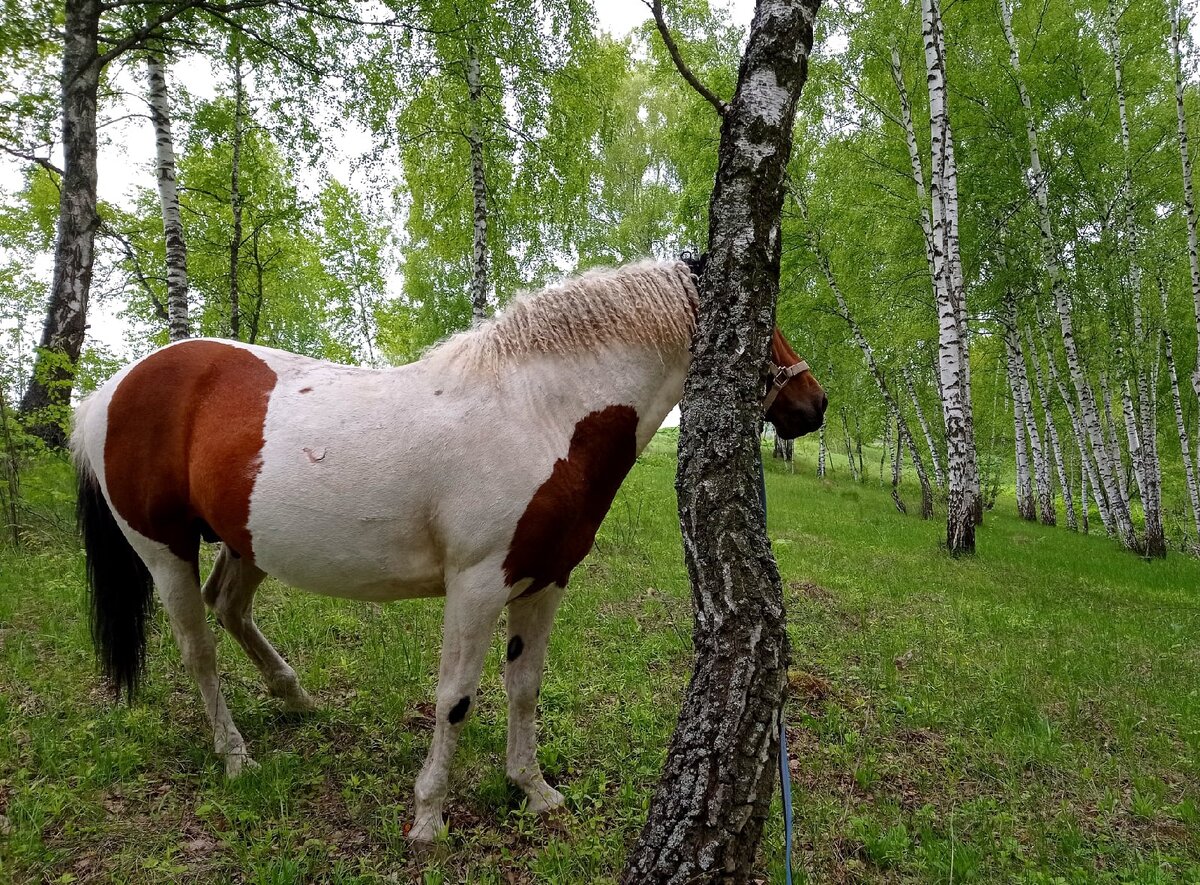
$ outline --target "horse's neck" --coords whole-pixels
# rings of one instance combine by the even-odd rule
[[[530,360],[506,378],[504,384],[528,403],[544,426],[560,425],[571,426],[586,414],[615,405],[630,405],[638,414],[638,449],[644,446],[682,396],[683,384],[690,359],[687,349],[664,348],[661,352],[644,346],[623,345],[576,356],[541,356]]]

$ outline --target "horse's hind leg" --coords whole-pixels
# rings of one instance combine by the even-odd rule
[[[224,759],[227,777],[236,777],[245,767],[253,765],[242,736],[233,722],[220,688],[217,673],[214,635],[207,622],[195,563],[182,560],[164,549],[143,557],[152,575],[160,599],[168,617],[185,666],[198,685],[214,735],[215,751]]]
[[[507,776],[527,794],[529,809],[536,812],[547,811],[563,804],[565,798],[545,781],[537,759],[537,704],[550,632],[554,616],[563,594],[563,588],[552,585],[529,597],[519,598],[509,604],[507,659],[505,670],[505,685],[508,700]]]
[[[302,687],[294,670],[282,657],[260,631],[253,619],[252,608],[254,594],[266,574],[246,559],[233,556],[227,547],[222,545],[212,572],[205,583],[203,593],[205,602],[214,610],[221,623],[236,640],[260,672],[271,695],[281,699],[285,710],[296,712],[308,712],[316,709],[316,705]]]

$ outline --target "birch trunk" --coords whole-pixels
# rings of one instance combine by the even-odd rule
[[[909,373],[905,371],[903,375],[909,395],[913,402],[915,412],[927,443],[930,453],[935,482],[939,489],[944,489],[946,483],[937,446],[922,407],[916,390]]]
[[[234,83],[235,103],[232,138],[232,149],[230,191],[232,218],[232,232],[229,249],[230,326],[231,338],[241,340],[241,312],[239,278],[240,253],[243,236],[242,224],[243,200],[240,188],[240,164],[243,136],[244,92],[242,74],[242,57],[239,39],[234,35]]]
[[[658,788],[651,802],[647,823],[630,853],[621,880],[626,883],[744,882],[750,880],[774,789],[789,653],[781,582],[766,534],[765,513],[759,497],[761,460],[757,429],[779,284],[783,187],[799,95],[806,79],[819,0],[758,0],[740,68],[736,93],[723,118],[715,187],[710,201],[708,265],[700,281],[698,325],[682,403],[677,485],[685,558],[693,591],[695,665]]]
[[[948,452],[947,546],[952,555],[975,552],[975,524],[982,511],[982,502],[978,492],[979,480],[972,437],[964,353],[959,316],[961,293],[954,291],[958,246],[954,222],[949,217],[957,203],[952,168],[948,167],[947,139],[950,128],[946,98],[944,49],[936,0],[922,0],[923,33],[931,114],[932,163],[930,180],[932,232],[933,274],[936,289],[939,330],[939,368],[944,393],[943,406]]]
[[[858,473],[853,451],[853,444],[850,432],[845,406],[841,406],[840,411],[843,429],[845,453],[848,460],[848,466],[852,481],[858,482],[861,478]]]
[[[1104,423],[1102,429],[1103,439],[1107,456],[1112,464],[1115,472],[1117,491],[1124,506],[1127,510],[1131,499],[1122,449],[1120,445],[1117,426],[1112,411],[1112,398],[1106,375],[1101,375],[1102,410]],[[1110,498],[1110,510],[1112,505]]]
[[[76,366],[82,351],[94,257],[94,241],[99,222],[97,207],[97,97],[101,66],[98,51],[98,31],[102,7],[99,0],[67,0],[65,12],[61,92],[64,165],[60,189],[60,206],[54,254],[54,266],[46,317],[31,378],[19,408],[30,432],[54,448],[65,446],[65,428]]]
[[[1014,344],[1015,332],[1010,324],[1005,335],[1005,341],[1007,360],[1007,374],[1012,401],[1013,410],[1015,451],[1017,512],[1020,518],[1029,521],[1036,521],[1038,516],[1030,468],[1026,437],[1027,433],[1027,425],[1023,399],[1019,386],[1016,363],[1018,358]],[[1011,311],[1009,315],[1011,321],[1013,317]]]
[[[1068,528],[1074,531],[1078,530],[1072,487],[1066,468],[1061,443],[1050,407],[1050,400],[1041,368],[1041,364],[1031,331],[1027,327],[1025,338],[1028,346],[1029,358],[1034,368],[1034,377],[1036,385],[1033,389],[1036,394],[1043,417],[1055,469],[1062,493]]]
[[[161,59],[155,52],[148,52],[145,57],[148,86],[148,101],[152,124],[155,132],[157,185],[163,222],[167,275],[167,305],[169,338],[174,342],[189,337],[188,281],[186,248],[176,180],[176,168],[169,96],[165,70]]]
[[[1047,180],[1041,164],[1037,131],[1031,102],[1021,75],[1018,49],[1013,32],[1009,0],[1000,0],[1001,14],[1004,33],[1010,52],[1010,62],[1025,116],[1030,155],[1030,172],[1033,193],[1038,211],[1044,262],[1060,324],[1069,373],[1078,400],[1080,417],[1095,456],[1099,479],[1115,531],[1124,546],[1135,551],[1139,547],[1125,497],[1118,495],[1114,466],[1107,453],[1094,394],[1085,374],[1075,339],[1070,301],[1059,256],[1059,248],[1052,228]]]
[[[1169,331],[1164,327],[1162,333],[1177,429],[1185,472],[1187,489],[1194,519],[1196,538],[1196,543],[1200,545],[1200,488],[1198,488],[1196,474],[1191,458],[1191,440],[1186,426],[1181,398],[1177,371],[1174,357],[1172,341]],[[1165,314],[1165,289],[1163,293]]]
[[[1196,396],[1200,399],[1200,247],[1198,247],[1197,218],[1184,92],[1180,27],[1181,3],[1177,0],[1170,5],[1171,42],[1175,85],[1175,100],[1177,115],[1177,129],[1184,189],[1184,200],[1188,239],[1189,262],[1194,314],[1197,330],[1197,356],[1196,369],[1192,376],[1192,385]]]
[[[894,449],[892,463],[892,487],[891,496],[900,514],[907,514],[907,509],[900,495],[900,489],[902,469],[902,438],[908,431],[902,427],[901,421],[897,421],[896,432],[896,443]],[[888,426],[885,420],[885,427]]]
[[[1137,387],[1136,406],[1128,382],[1124,386],[1124,407],[1126,414],[1131,456],[1143,506],[1145,525],[1145,553],[1150,556],[1162,557],[1167,554],[1162,516],[1155,419],[1146,365],[1144,360],[1145,342],[1141,305],[1143,279],[1138,252],[1138,231],[1135,212],[1136,202],[1133,177],[1133,164],[1117,7],[1114,0],[1108,0],[1111,52],[1118,103],[1119,121],[1124,163],[1124,238],[1129,261],[1129,276],[1134,322],[1133,358],[1131,368]]]
[[[488,215],[483,143],[480,124],[482,91],[479,56],[475,47],[471,46],[468,51],[467,70],[467,82],[471,119],[468,139],[471,162],[473,211],[473,270],[470,290],[471,294],[473,320],[477,323],[487,318],[490,314],[488,299],[488,278],[489,266],[488,243]]]
[[[826,459],[827,455],[826,442],[826,426],[824,422],[820,426],[818,433],[818,455],[817,478],[823,478],[826,476]]]
[[[1088,484],[1089,472],[1087,468],[1087,453],[1081,442],[1080,453],[1080,480],[1081,530],[1084,535],[1089,534],[1089,504],[1088,497],[1089,493]]]

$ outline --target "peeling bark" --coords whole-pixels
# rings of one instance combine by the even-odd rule
[[[791,149],[796,105],[806,78],[818,0],[759,0],[742,60],[735,97],[723,119],[716,182],[710,205],[709,262],[701,279],[698,326],[682,404],[677,487],[685,556],[693,593],[696,655],[694,670],[645,827],[630,854],[621,880],[626,883],[746,882],[750,877],[773,791],[789,652],[780,579],[765,531],[765,513],[759,497],[761,458],[757,433],[778,289],[784,176]]]

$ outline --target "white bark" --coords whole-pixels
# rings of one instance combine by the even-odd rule
[[[1018,47],[1013,33],[1010,0],[1000,0],[1001,15],[1004,32],[1010,51],[1010,61],[1025,116],[1029,144],[1031,188],[1038,210],[1044,262],[1060,324],[1069,373],[1078,400],[1080,416],[1095,457],[1100,483],[1110,513],[1112,525],[1123,545],[1136,551],[1139,545],[1128,509],[1127,497],[1119,495],[1113,463],[1107,452],[1094,394],[1087,378],[1075,340],[1071,307],[1050,215],[1048,181],[1041,164],[1037,130],[1031,102],[1021,75]]]
[[[818,459],[817,474],[818,478],[824,478],[826,475],[826,459],[827,455],[826,440],[826,425],[823,421],[818,432]]]
[[[489,317],[488,292],[488,275],[489,261],[487,237],[488,225],[487,195],[482,136],[480,127],[482,90],[479,57],[473,45],[469,50],[467,64],[467,82],[471,120],[467,138],[470,150],[472,181],[473,219],[473,268],[471,286],[472,313],[475,323]]]
[[[962,274],[956,270],[958,246],[953,211],[957,204],[952,162],[948,155],[949,120],[946,96],[944,49],[936,0],[922,0],[922,22],[931,116],[932,161],[930,183],[932,231],[933,275],[936,289],[939,332],[939,366],[944,394],[943,405],[948,453],[947,545],[952,554],[975,551],[975,521],[982,511],[971,431],[964,344],[959,319],[961,291],[955,291],[955,282]]]
[[[156,157],[156,177],[163,223],[167,274],[167,305],[169,336],[173,342],[189,337],[188,285],[186,248],[176,180],[176,168],[169,96],[164,65],[156,53],[148,52],[145,59],[147,72],[149,108],[155,135]]]

